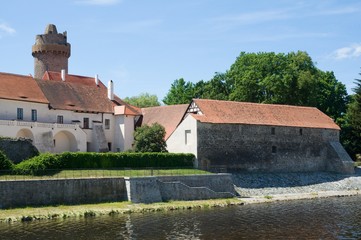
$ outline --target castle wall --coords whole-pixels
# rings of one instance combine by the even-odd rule
[[[229,170],[261,171],[270,172],[291,172],[314,171],[325,171],[327,168],[327,161],[329,142],[339,142],[339,131],[330,129],[319,129],[290,127],[270,126],[227,124],[218,124],[202,123],[198,122],[198,147],[197,151],[198,163],[201,168],[225,167]]]

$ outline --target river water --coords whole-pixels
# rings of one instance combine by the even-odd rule
[[[314,200],[308,200],[239,206],[205,209],[137,214],[58,220],[44,220],[26,223],[0,223],[0,239],[361,239],[361,196],[354,197],[333,198]]]

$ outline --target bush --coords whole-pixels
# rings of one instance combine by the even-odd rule
[[[164,153],[130,153],[126,152],[120,153],[101,153],[79,152],[65,152],[61,154],[55,154],[45,153],[15,165],[14,171],[19,174],[37,174],[46,169],[100,169],[123,168],[166,168],[189,167],[193,167],[194,154]]]
[[[13,165],[13,164],[1,150],[0,151],[0,170],[7,170],[12,169]]]

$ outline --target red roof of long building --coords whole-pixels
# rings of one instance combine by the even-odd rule
[[[65,81],[61,81],[61,74],[57,72],[46,72],[43,77],[43,79],[35,79],[30,76],[26,76],[4,73],[0,73],[0,98],[5,99],[23,101],[43,103],[49,104],[51,108],[56,109],[85,112],[91,112],[114,113],[114,106],[125,106],[123,113],[127,115],[140,115],[140,109],[124,102],[114,94],[114,100],[109,100],[107,96],[107,88],[100,80],[97,86],[94,78],[74,75],[66,74]]]
[[[49,103],[49,102],[37,84],[31,76],[18,75],[14,74],[4,73],[0,73],[0,99],[4,99],[22,101],[30,102],[45,103]]]
[[[213,123],[246,124],[259,125],[285,126],[294,127],[319,128],[332,129],[340,130],[339,126],[335,124],[333,120],[316,108],[312,107],[305,107],[285,105],[265,104],[241,102],[215,100],[193,99],[194,103],[198,106],[202,114],[191,115],[200,122]]]

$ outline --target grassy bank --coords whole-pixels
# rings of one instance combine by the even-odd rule
[[[130,202],[119,202],[95,204],[77,205],[62,205],[58,206],[36,207],[18,208],[14,209],[0,210],[0,222],[32,221],[46,219],[54,219],[76,217],[92,217],[106,215],[153,212],[180,210],[219,207],[223,207],[233,205],[239,205],[244,204],[242,200],[235,198],[230,199],[201,200],[197,201],[176,201],[147,204],[134,204]]]
[[[75,169],[77,170],[45,170],[37,175],[17,175],[9,174],[9,172],[5,171],[0,172],[0,180],[19,180],[42,179],[75,178],[88,178],[111,177],[132,177],[155,176],[162,176],[185,175],[191,175],[208,174],[212,174],[206,171],[195,169],[134,169],[130,170],[126,169],[100,169],[96,170],[91,169],[83,170]]]

